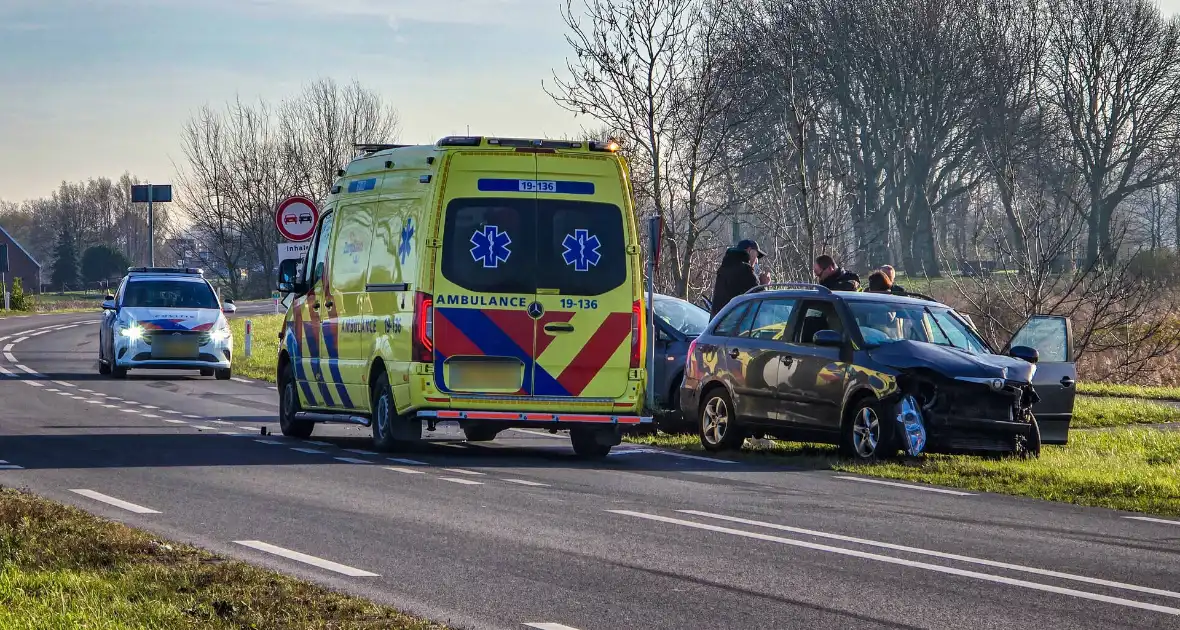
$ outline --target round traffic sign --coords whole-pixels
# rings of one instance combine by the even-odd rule
[[[277,207],[275,215],[276,226],[279,232],[290,241],[300,242],[310,239],[314,232],[319,214],[318,208],[314,202],[304,197],[298,196],[293,196],[280,203]]]

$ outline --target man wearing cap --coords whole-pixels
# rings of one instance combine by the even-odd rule
[[[717,271],[711,306],[711,315],[715,316],[734,298],[747,292],[757,286],[769,284],[770,277],[768,272],[755,273],[754,262],[766,255],[754,240],[746,239],[726,251],[720,266]]]

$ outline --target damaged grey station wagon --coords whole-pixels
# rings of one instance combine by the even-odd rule
[[[863,460],[886,458],[903,452],[912,456],[924,451],[1009,453],[1037,457],[1043,444],[1065,444],[1073,412],[1076,368],[1072,360],[1072,332],[1068,318],[1041,315],[1029,319],[1001,353],[994,351],[976,331],[970,320],[944,304],[922,297],[858,292],[835,292],[813,284],[783,284],[757,289],[732,301],[691,345],[680,395],[685,419],[695,420],[702,444],[709,451],[740,448],[745,438],[768,436],[784,440],[839,444],[842,455]]]

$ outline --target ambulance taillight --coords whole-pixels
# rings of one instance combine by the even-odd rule
[[[643,367],[642,362],[642,352],[644,345],[642,320],[643,306],[642,301],[636,300],[633,305],[631,324],[631,337],[632,343],[630,357],[630,369],[639,369]]]
[[[431,295],[421,292],[415,292],[415,312],[412,330],[412,355],[416,362],[433,363],[433,301]]]

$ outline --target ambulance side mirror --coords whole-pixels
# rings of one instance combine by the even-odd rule
[[[306,286],[298,276],[298,265],[299,261],[294,259],[287,259],[280,262],[278,272],[277,290],[281,292],[290,293],[301,295],[306,293]]]

